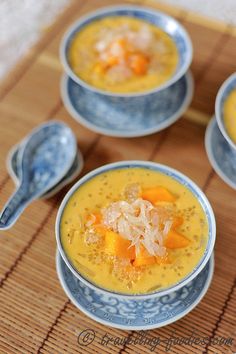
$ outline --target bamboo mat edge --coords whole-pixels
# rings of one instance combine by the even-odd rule
[[[209,115],[191,108],[185,113],[185,117],[196,123],[204,125],[206,125],[207,122],[209,118]],[[52,323],[52,325],[50,329],[47,334],[47,336],[42,344],[42,348],[47,340],[47,337],[49,337],[52,329],[53,329],[54,325],[54,323]],[[219,325],[219,321],[216,322],[215,328],[212,334],[213,337],[215,332],[216,332]],[[205,186],[204,185],[204,189],[207,189],[207,187],[213,175],[210,175],[208,180]],[[24,61],[26,61],[26,64],[24,64],[24,67],[28,65],[28,60],[30,59],[24,58]],[[229,29],[225,27],[223,32],[224,32]],[[35,53],[35,57],[37,57],[37,55],[40,51],[39,49],[39,52]],[[68,13],[71,13],[72,11],[68,9]],[[124,352],[122,351],[126,348],[122,348],[121,352]],[[40,346],[39,351],[42,350]],[[134,1],[130,0],[130,3]],[[9,74],[14,76],[13,72],[12,74]],[[224,311],[224,308],[220,310]],[[61,22],[60,18],[58,21]],[[21,70],[19,69],[21,68],[17,69],[15,70]],[[144,1],[145,5],[146,1]],[[31,63],[31,59],[29,62]],[[226,301],[227,303],[227,299],[226,297]],[[228,298],[230,295],[229,293]],[[234,285],[235,284],[231,285],[234,286]],[[63,308],[62,311],[63,313]]]

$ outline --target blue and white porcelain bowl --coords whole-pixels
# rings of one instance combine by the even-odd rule
[[[223,115],[225,101],[231,92],[236,89],[236,72],[235,72],[223,83],[219,90],[216,98],[215,107],[215,114],[217,122],[218,125],[221,132],[226,140],[230,145],[232,148],[236,150],[236,145],[232,140],[229,135],[225,127],[224,120],[224,113]]]
[[[62,63],[67,74],[78,84],[89,91],[97,93],[104,96],[108,96],[113,103],[118,98],[122,97],[129,98],[132,107],[132,98],[142,96],[146,96],[146,101],[144,104],[150,105],[155,100],[154,93],[157,94],[162,90],[170,86],[180,79],[187,71],[190,65],[192,58],[192,46],[190,38],[184,28],[173,18],[163,13],[155,11],[155,10],[143,7],[122,5],[122,6],[107,7],[91,13],[81,18],[69,28],[62,41],[60,49],[60,55]],[[93,21],[101,19],[108,16],[126,16],[133,17],[144,20],[153,24],[164,31],[170,36],[177,46],[179,57],[179,61],[176,70],[171,78],[160,86],[156,88],[138,93],[113,93],[96,88],[88,84],[75,74],[70,65],[68,57],[68,52],[72,41],[75,35],[84,27]],[[150,101],[149,97],[152,93],[152,98]]]
[[[104,294],[112,296],[118,300],[125,299],[147,300],[149,299],[166,295],[178,290],[195,278],[203,269],[206,265],[212,253],[215,244],[216,228],[214,213],[209,202],[204,194],[196,184],[183,174],[167,166],[147,161],[122,161],[103,166],[90,172],[78,181],[69,191],[64,198],[61,204],[57,214],[55,229],[57,244],[60,253],[67,266],[76,278],[93,290],[100,294]],[[129,168],[133,168],[137,167],[149,169],[157,171],[171,177],[186,187],[195,195],[202,207],[205,213],[209,228],[208,240],[205,252],[197,265],[190,274],[189,274],[179,282],[168,288],[151,293],[136,295],[121,294],[104,289],[91,282],[80,274],[78,270],[73,266],[63,248],[60,231],[61,218],[65,207],[72,196],[83,184],[100,174],[116,169]]]

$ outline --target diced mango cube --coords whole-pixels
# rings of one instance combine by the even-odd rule
[[[149,201],[154,204],[160,201],[168,202],[172,202],[173,203],[176,199],[176,197],[165,188],[160,186],[156,187],[150,188],[144,190],[142,193],[142,198]]]
[[[183,220],[184,221],[182,216],[176,216],[176,218],[175,216],[171,227],[172,229],[176,229],[177,228],[183,224]]]
[[[141,245],[140,247],[140,251],[138,255],[136,257],[133,263],[134,266],[138,266],[147,265],[155,264],[156,262],[156,257],[149,254],[149,253],[144,246]]]
[[[186,237],[179,233],[173,230],[170,230],[167,236],[164,244],[165,246],[166,247],[170,249],[174,249],[187,247],[190,243],[190,240],[186,238]]]
[[[132,261],[135,257],[135,247],[131,246],[131,242],[130,241],[125,239],[117,233],[112,231],[107,230],[105,234],[105,247],[107,252],[112,254],[113,255],[123,258],[128,258]]]
[[[136,75],[143,75],[147,72],[148,66],[148,60],[143,54],[139,53],[135,54],[133,54],[130,58],[130,67]]]
[[[105,236],[107,231],[107,228],[104,227],[99,225],[94,225],[94,228],[99,235],[101,236]]]
[[[171,263],[170,258],[169,260],[168,256],[162,257],[154,256],[150,255],[146,249],[141,245],[139,254],[136,257],[133,263],[133,266],[137,267],[138,266],[148,265],[157,264],[167,264]]]

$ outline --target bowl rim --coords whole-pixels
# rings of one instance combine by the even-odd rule
[[[179,109],[167,119],[153,127],[146,129],[140,130],[138,133],[134,132],[127,132],[129,133],[119,131],[117,132],[109,128],[104,128],[100,127],[89,121],[74,108],[69,97],[67,88],[69,80],[73,80],[66,74],[63,75],[61,79],[61,97],[65,107],[73,118],[78,122],[87,128],[97,133],[106,135],[106,136],[126,138],[132,138],[141,137],[149,135],[156,133],[165,129],[176,122],[185,112],[188,108],[192,100],[194,91],[194,83],[193,76],[190,70],[183,75],[186,81],[187,91],[183,101]],[[178,79],[181,80],[182,78]]]
[[[109,6],[103,7],[97,10],[89,12],[81,17],[70,26],[63,36],[60,44],[59,53],[60,59],[64,68],[66,72],[76,83],[93,92],[108,96],[115,97],[136,97],[148,95],[162,90],[170,86],[177,81],[185,74],[189,67],[192,61],[193,53],[193,48],[191,40],[189,35],[183,26],[173,17],[168,15],[163,12],[155,10],[149,7],[144,6],[124,5],[117,5],[115,6]],[[158,87],[147,90],[141,92],[121,93],[117,93],[104,90],[97,88],[94,86],[89,84],[76,75],[69,64],[66,52],[67,43],[70,37],[77,27],[95,16],[104,15],[102,14],[108,15],[113,12],[118,10],[122,10],[144,12],[153,15],[157,14],[165,18],[170,21],[174,22],[180,29],[183,34],[184,40],[186,44],[187,48],[187,58],[181,70],[179,70],[168,80]]]
[[[219,129],[215,116],[213,116],[209,122],[205,133],[205,146],[207,155],[210,162],[214,170],[225,183],[235,190],[236,190],[236,183],[232,182],[230,178],[223,171],[218,164],[216,159],[215,159],[212,147],[212,142],[211,144],[212,138],[213,133],[214,135],[214,130],[215,126],[218,130]]]
[[[220,130],[224,137],[230,145],[232,148],[236,150],[236,143],[233,142],[225,128],[223,121],[223,118],[221,114],[221,108],[222,104],[224,104],[223,100],[223,96],[230,83],[234,80],[236,80],[236,72],[234,72],[225,80],[218,91],[215,102],[215,112],[216,120]],[[236,89],[236,85],[235,83],[235,88],[233,89]],[[227,96],[228,97],[229,93]]]
[[[175,169],[165,165],[149,161],[131,160],[121,161],[104,165],[91,171],[78,180],[66,194],[61,203],[57,213],[55,225],[55,231],[58,250],[67,266],[74,275],[77,278],[89,287],[101,293],[114,296],[120,299],[135,299],[139,300],[144,299],[149,299],[166,295],[181,288],[197,276],[206,265],[213,251],[216,237],[216,224],[213,210],[206,196],[200,188],[188,177]],[[79,187],[92,178],[106,171],[116,168],[126,168],[132,168],[138,167],[148,168],[163,173],[168,172],[188,183],[196,193],[196,194],[200,196],[204,203],[209,215],[209,219],[211,226],[211,233],[212,237],[211,242],[201,258],[202,262],[195,267],[192,272],[179,282],[172,286],[156,292],[143,294],[129,294],[117,293],[107,289],[102,288],[91,282],[79,273],[69,260],[63,248],[60,236],[60,222],[65,206],[70,198]]]

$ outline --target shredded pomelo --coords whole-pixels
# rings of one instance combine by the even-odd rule
[[[139,198],[132,202],[120,201],[112,203],[106,208],[104,208],[102,212],[104,225],[109,229],[119,234],[124,238],[132,242],[131,243],[130,247],[135,246],[136,255],[139,254],[141,245],[144,246],[150,255],[155,256],[164,257],[166,254],[166,248],[164,244],[165,239],[172,226],[173,220],[168,211],[163,207],[156,207],[149,201]]]

